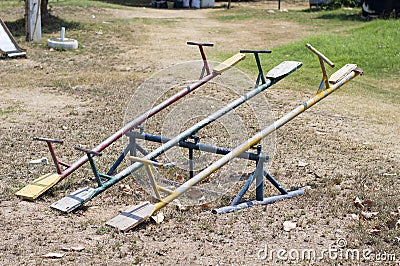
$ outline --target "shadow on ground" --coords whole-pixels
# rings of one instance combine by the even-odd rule
[[[50,34],[51,33],[57,32],[59,31],[61,27],[66,27],[69,29],[78,29],[82,27],[80,23],[72,21],[66,21],[55,16],[51,15],[49,15],[49,16],[43,19],[42,22],[42,33],[46,33]],[[25,23],[25,19],[24,18],[11,22],[5,22],[6,26],[7,26],[14,36],[18,37],[27,35],[26,34]]]
[[[344,21],[365,21],[361,15],[361,12],[354,12],[356,13],[348,14],[325,14],[317,17],[317,19],[334,19]]]
[[[150,7],[151,5],[151,0],[98,0],[96,1],[103,2],[113,4],[129,6],[142,7]]]

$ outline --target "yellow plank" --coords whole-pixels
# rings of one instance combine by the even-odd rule
[[[53,186],[60,180],[61,176],[58,174],[53,174],[49,173],[49,174],[44,175],[36,179],[30,184],[26,186],[14,194],[17,196],[21,197],[21,198],[30,200],[34,200],[46,191]]]
[[[245,54],[239,53],[236,54],[215,67],[213,70],[214,73],[219,74],[227,70],[245,58]]]

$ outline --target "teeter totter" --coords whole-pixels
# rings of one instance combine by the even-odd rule
[[[318,56],[323,74],[322,80],[315,96],[311,98],[258,133],[232,150],[228,153],[174,190],[168,191],[169,190],[162,191],[167,195],[164,197],[159,197],[157,203],[144,202],[138,205],[131,206],[117,216],[107,222],[108,225],[112,226],[124,231],[132,228],[152,216],[161,209],[207,178],[226,164],[241,155],[252,147],[258,144],[261,140],[305,111],[359,75],[364,72],[354,64],[347,64],[329,77],[326,73],[325,63],[334,68],[334,64],[326,57],[309,44],[307,44],[307,48]],[[267,156],[260,156],[256,165],[256,169],[246,183],[243,188],[235,198],[231,205],[213,210],[213,213],[224,213],[246,208],[251,206],[269,204],[282,199],[289,198],[303,194],[304,188],[292,191],[288,191],[267,173],[263,167],[263,164],[266,160]],[[278,189],[281,194],[276,196],[265,198],[263,194],[264,184],[264,176],[274,186]],[[256,200],[247,202],[239,203],[242,197],[250,185],[255,179],[256,183]],[[279,75],[279,70],[277,70],[275,75]],[[140,159],[132,158],[136,161],[140,161]],[[143,157],[148,161],[148,156]],[[158,187],[154,186],[155,190]]]
[[[265,90],[285,77],[293,72],[302,65],[300,62],[286,61],[273,68],[266,76],[268,78],[258,78],[256,84],[255,88],[238,98],[183,132],[171,139],[163,138],[163,145],[148,153],[143,158],[135,157],[130,157],[136,162],[121,171],[113,176],[105,174],[99,173],[94,163],[93,156],[99,156],[102,154],[86,150],[87,155],[92,165],[92,169],[98,184],[98,188],[84,187],[52,204],[51,207],[63,212],[70,212],[78,208],[132,173],[144,167],[148,174],[156,197],[161,201],[161,194],[172,192],[172,190],[157,183],[151,171],[151,167],[165,167],[165,164],[160,165],[155,159],[170,149],[177,146],[183,147],[193,145],[192,148],[198,150],[202,149],[221,154],[227,154],[231,150],[207,145],[198,145],[198,143],[192,143],[187,140],[195,135],[200,130]],[[264,54],[272,52],[262,50],[258,51],[246,50],[242,50],[238,55],[243,58],[245,53],[251,53],[255,56],[260,74],[264,77],[261,65],[258,59],[260,54]],[[222,64],[215,67],[213,72],[219,73],[224,71],[225,66]],[[248,154],[241,155],[246,156],[254,158],[254,155]],[[131,228],[129,223],[122,228]]]
[[[146,120],[195,90],[226,71],[245,58],[245,55],[238,53],[233,56],[214,68],[214,69],[211,73],[206,56],[204,51],[204,47],[209,47],[214,45],[207,43],[187,42],[188,45],[198,46],[203,62],[203,66],[200,77],[198,81],[190,85],[156,106],[134,119],[97,146],[91,150],[98,154],[121,137],[128,131],[141,125]],[[64,141],[46,138],[34,138],[34,140],[46,142],[53,160],[57,173],[52,173],[46,174],[34,180],[34,181],[15,193],[19,197],[29,200],[34,200],[56,184],[71,174],[78,169],[88,161],[90,157],[86,155],[83,156],[71,165],[59,160],[53,148],[53,144],[62,144]],[[112,174],[115,169],[110,169],[108,175]],[[125,155],[128,151],[124,151]]]

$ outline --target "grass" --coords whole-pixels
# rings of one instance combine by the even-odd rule
[[[334,61],[338,67],[352,61],[358,63],[367,73],[375,78],[382,77],[390,77],[396,75],[400,70],[400,48],[400,33],[398,30],[400,26],[400,20],[375,20],[371,22],[366,22],[359,20],[360,14],[354,11],[350,13],[346,10],[333,10],[322,13],[316,12],[295,11],[276,15],[272,19],[285,20],[291,20],[303,25],[314,26],[322,34],[316,34],[311,37],[305,39],[288,45],[274,48],[273,53],[268,59],[271,65],[275,65],[280,62],[282,58],[288,58],[301,61],[305,64],[310,64],[312,72],[320,66],[315,63],[316,57],[311,53],[305,53],[304,43],[310,43]],[[260,10],[247,9],[242,12],[239,10],[233,11],[233,14],[219,16],[218,19],[233,22],[238,19],[253,19],[256,17],[265,20],[270,20],[270,16],[261,17],[264,11]],[[242,66],[247,70],[254,69],[252,61],[247,60]],[[351,29],[338,31],[338,27]],[[348,21],[342,18],[348,16]]]
[[[365,22],[358,19],[357,11],[348,11],[338,10],[318,12],[295,11],[287,13],[266,14],[265,10],[250,9],[233,9],[228,15],[226,10],[215,10],[216,18],[231,23],[240,20],[254,21],[254,14],[266,21],[275,19],[295,22],[321,33],[290,44],[273,48],[273,53],[262,60],[267,69],[285,60],[296,60],[304,62],[304,67],[289,78],[304,87],[317,82],[320,74],[317,58],[304,47],[305,43],[309,42],[335,62],[338,68],[346,63],[354,62],[364,69],[366,75],[353,81],[363,83],[356,90],[396,102],[400,102],[400,93],[395,85],[385,90],[379,84],[398,80],[400,54],[399,49],[399,21],[392,20]],[[43,49],[36,46],[36,53],[31,53],[31,60],[45,65],[46,79],[40,80],[40,86],[55,88],[61,91],[87,99],[101,99],[109,96],[118,97],[107,93],[118,90],[125,91],[131,84],[131,80],[136,79],[136,74],[115,71],[110,63],[119,63],[121,58],[114,56],[135,46],[144,47],[140,42],[147,42],[144,25],[162,24],[168,27],[179,23],[172,19],[113,19],[111,24],[98,25],[86,18],[74,17],[67,11],[60,19],[55,30],[63,23],[70,21],[69,33],[71,37],[79,39],[85,45],[77,51],[50,52],[43,46],[46,38],[42,41]],[[335,206],[328,206],[323,214],[326,224],[331,223],[333,216],[359,212],[348,199],[357,196],[363,199],[374,199],[376,206],[370,211],[381,211],[380,215],[373,221],[362,221],[354,226],[355,235],[364,243],[372,243],[374,247],[390,248],[397,244],[392,242],[398,235],[398,229],[393,226],[394,216],[390,213],[395,211],[398,195],[393,191],[386,193],[395,181],[387,179],[380,180],[376,169],[382,169],[379,159],[373,158],[377,165],[366,170],[359,168],[360,176],[356,178],[356,188],[352,190],[351,195],[344,198],[334,189],[339,179],[322,178],[314,187],[320,192],[297,199],[300,203],[312,198],[305,206],[312,205],[321,200],[335,203]],[[214,234],[228,236],[231,229],[229,225],[221,229],[215,226],[215,221],[204,220],[196,220],[198,231],[192,234],[193,241],[209,241],[216,245],[220,238]],[[311,211],[303,206],[300,210],[291,210],[286,214],[279,216],[285,219],[304,219],[305,226],[322,224],[320,220],[310,215]],[[116,5],[116,1],[72,1],[51,2],[51,5],[66,5],[120,8],[126,7]],[[47,196],[53,199],[62,192],[74,190],[78,183],[78,179],[69,179],[60,185]],[[102,256],[106,256],[107,251],[119,251],[121,243],[117,241],[108,246],[100,242],[93,248]],[[231,216],[235,220],[250,215],[258,219],[264,214],[254,209],[249,210],[237,212]],[[174,222],[187,222],[193,213],[174,211]],[[366,233],[375,224],[386,230],[381,238]],[[239,64],[247,72],[255,73],[254,60],[249,59]],[[94,232],[99,236],[114,234],[112,230],[104,226],[98,226]],[[140,257],[140,244],[132,245],[138,256],[133,263],[141,263],[145,256]],[[78,225],[84,229],[96,221],[90,219]],[[62,67],[54,62],[60,62],[68,66],[80,66],[81,72],[73,68]],[[3,191],[8,200],[13,197],[12,191],[8,189]],[[14,109],[0,109],[0,115],[12,113]],[[162,225],[161,229],[153,230],[149,233],[149,237],[169,225]],[[249,230],[254,235],[260,229],[257,225]],[[364,166],[362,157],[356,155],[354,159]],[[231,199],[226,196],[219,201],[229,204]],[[229,36],[236,32],[224,32],[218,31],[223,36]],[[100,112],[105,106],[96,106],[95,112]],[[220,60],[227,58],[227,54],[220,53]],[[393,170],[380,170],[388,173],[397,172],[397,168]],[[101,63],[106,62],[102,69],[94,66]],[[111,35],[115,43],[106,42]],[[77,121],[81,121],[76,114],[70,112]],[[268,219],[268,223],[273,227],[274,219]],[[204,237],[199,231],[203,231],[210,235]],[[254,236],[258,240],[263,241],[261,235]],[[134,34],[126,34],[130,28]],[[136,234],[142,234],[144,230],[138,230]],[[374,187],[381,183],[379,190]],[[298,143],[298,148],[306,144]],[[25,71],[36,71],[41,74],[38,69]],[[74,135],[72,139],[81,139]],[[88,60],[77,60],[81,57]],[[106,114],[102,120],[108,119]],[[129,84],[121,87],[124,82]],[[232,51],[226,51],[231,55]]]
[[[2,107],[0,110],[0,116],[3,115],[5,115],[15,112],[15,110],[13,108],[9,107],[8,107],[4,109]]]

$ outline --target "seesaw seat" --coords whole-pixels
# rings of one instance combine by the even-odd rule
[[[84,203],[91,199],[95,190],[95,189],[89,187],[85,187],[80,189],[73,193],[72,193],[56,202],[51,205],[51,208],[59,210],[68,213],[66,212],[71,212],[79,207]]]
[[[271,79],[280,79],[286,76],[294,71],[298,68],[302,66],[302,64],[301,62],[293,61],[284,61],[272,69],[266,74],[266,78]]]
[[[117,228],[122,231],[126,231],[134,227],[138,224],[142,222],[153,214],[155,206],[148,202],[143,202],[143,203],[129,207],[111,220],[107,221],[107,225]]]
[[[36,179],[30,184],[26,186],[17,192],[16,191],[16,195],[24,199],[30,200],[34,200],[38,197],[45,191],[51,187],[59,181],[61,177],[59,174],[53,174],[49,173],[49,174],[44,175]]]
[[[215,67],[214,66],[213,72],[217,74],[220,74],[225,71],[229,69],[239,62],[245,58],[245,54],[239,53],[238,53],[233,56],[229,58]]]
[[[355,64],[347,64],[340,69],[331,75],[329,79],[329,83],[331,84],[335,84],[345,77],[347,75],[357,68],[357,65]]]

